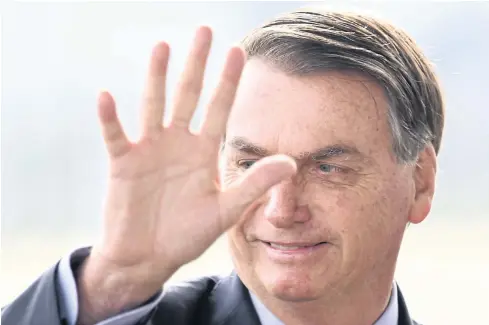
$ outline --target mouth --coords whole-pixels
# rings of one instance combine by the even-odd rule
[[[322,245],[327,244],[327,242],[311,243],[286,243],[266,242],[262,242],[267,245],[271,248],[275,250],[284,251],[294,251],[307,250]]]
[[[262,241],[263,246],[268,257],[271,260],[281,264],[285,263],[287,264],[308,263],[312,262],[314,263],[331,249],[331,245],[327,242],[290,242],[286,243],[284,242],[268,242]]]

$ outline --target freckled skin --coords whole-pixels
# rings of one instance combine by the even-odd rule
[[[392,151],[387,116],[387,102],[382,88],[368,77],[355,73],[333,72],[312,76],[289,76],[261,61],[252,58],[245,68],[235,103],[228,122],[226,138],[243,137],[272,153],[284,153],[295,157],[328,145],[347,144],[357,148],[360,154],[340,156],[322,161],[311,161],[307,154],[297,160],[298,171],[296,176],[272,188],[249,208],[238,224],[228,231],[229,244],[236,270],[247,287],[259,297],[271,311],[288,324],[372,324],[385,308],[390,292],[396,261],[404,231],[408,222],[423,203],[417,199],[416,167],[398,164]],[[263,244],[259,240],[278,241],[301,241],[305,240],[326,241],[330,243],[319,257],[311,260],[281,264],[270,259]],[[237,180],[246,168],[241,167],[240,162],[259,159],[259,155],[245,154],[226,145],[222,153],[221,179],[223,188]],[[337,166],[331,170],[325,169],[321,164]],[[357,306],[357,312],[351,312],[351,305]],[[420,222],[426,214],[413,221]]]

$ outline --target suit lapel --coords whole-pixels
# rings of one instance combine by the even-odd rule
[[[216,284],[216,286],[212,292],[210,298],[215,311],[212,317],[210,324],[229,325],[261,325],[257,314],[252,302],[248,291],[235,272],[230,276],[224,278]]]
[[[230,276],[224,278],[217,283],[211,294],[212,305],[215,306],[215,312],[212,317],[210,324],[229,325],[261,325],[257,314],[252,302],[248,291],[235,272]],[[405,300],[398,285],[398,309],[399,307],[398,325],[420,325],[411,319]]]
[[[410,316],[407,308],[406,303],[399,287],[400,286],[397,286],[398,298],[398,307],[399,311],[398,318],[398,325],[419,325],[419,324],[413,321]]]

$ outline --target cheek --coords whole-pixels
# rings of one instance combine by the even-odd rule
[[[253,215],[257,205],[255,202],[244,214],[239,222],[230,229],[227,232],[229,247],[231,251],[232,256],[236,263],[247,265],[251,264],[254,259],[256,259],[256,247],[257,243],[254,241],[254,237],[249,237],[254,233],[253,228]]]
[[[403,192],[395,187],[382,185],[371,185],[367,188],[350,188],[336,193],[329,208],[332,228],[338,231],[342,241],[343,257],[348,263],[361,264],[372,263],[372,260],[379,260],[396,251],[397,246],[401,239],[404,228],[407,211],[406,198],[396,195]]]
[[[377,235],[382,234],[389,229],[391,225],[402,223],[407,220],[408,204],[408,192],[406,187],[403,183],[398,181],[394,178],[385,178],[379,181],[371,182],[368,184],[347,188],[336,193],[334,205],[338,210],[338,214],[346,216],[341,219],[345,227],[352,231],[355,229],[359,232],[372,232],[369,230],[378,230],[371,235]]]
[[[247,264],[250,259],[250,255],[249,248],[247,245],[242,228],[238,225],[236,225],[227,232],[229,248],[231,252],[231,255],[235,265]]]

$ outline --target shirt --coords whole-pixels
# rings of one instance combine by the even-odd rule
[[[71,254],[60,261],[57,280],[58,282],[60,302],[60,312],[63,317],[67,319],[68,325],[76,325],[76,321],[78,316],[78,294],[74,275],[70,265]],[[96,324],[97,325],[133,325],[151,312],[157,305],[164,295],[164,291],[152,299],[143,306],[123,312],[110,318]],[[396,325],[398,321],[398,310],[397,287],[394,283],[392,287],[391,296],[387,307],[379,319],[372,325]],[[281,321],[266,308],[255,295],[251,294],[252,302],[262,325],[285,325]]]

